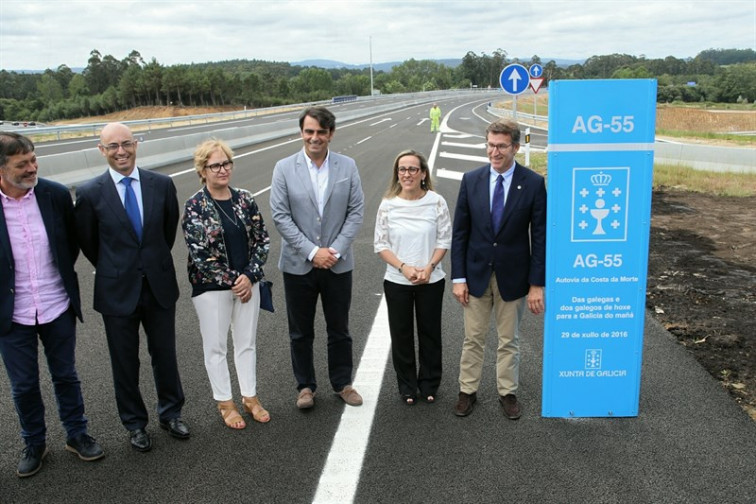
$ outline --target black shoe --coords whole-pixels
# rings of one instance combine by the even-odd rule
[[[39,445],[28,445],[23,449],[21,459],[19,462],[17,469],[17,475],[22,478],[32,476],[38,472],[42,467],[42,461],[48,453],[46,444]]]
[[[141,429],[130,430],[130,441],[132,448],[140,452],[146,452],[151,450],[151,440],[148,434],[145,430],[140,428]]]
[[[179,418],[175,418],[167,421],[160,421],[160,427],[163,429],[168,431],[171,436],[180,439],[186,439],[190,437],[190,432],[188,426]]]
[[[65,447],[66,450],[71,452],[77,454],[80,459],[86,461],[92,461],[100,459],[105,455],[103,450],[94,438],[85,433],[82,433],[74,437],[67,439]]]
[[[474,405],[477,399],[477,393],[467,394],[460,391],[457,403],[454,410],[455,415],[462,417],[467,416],[472,413]]]
[[[502,406],[505,415],[508,419],[515,420],[519,419],[521,415],[521,407],[519,402],[514,394],[507,394],[498,398]]]

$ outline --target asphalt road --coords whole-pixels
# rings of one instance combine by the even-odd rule
[[[504,419],[497,401],[492,332],[478,402],[473,415],[461,419],[451,413],[458,392],[456,380],[463,333],[461,311],[448,286],[444,302],[444,375],[437,403],[407,407],[400,401],[390,361],[381,364],[384,353],[367,343],[380,309],[384,265],[372,251],[374,218],[397,152],[410,147],[431,155],[435,170],[463,172],[483,164],[483,131],[488,120],[483,101],[469,98],[439,103],[447,118],[442,136],[429,133],[426,105],[338,125],[332,149],[357,159],[366,196],[365,223],[355,246],[356,259],[351,321],[357,374],[378,392],[359,409],[347,408],[327,388],[323,318],[317,318],[316,368],[321,384],[315,409],[305,412],[295,409],[295,383],[291,370],[281,274],[276,266],[281,243],[270,218],[268,187],[275,162],[302,147],[296,136],[237,152],[233,184],[254,191],[273,238],[266,274],[274,283],[275,314],[262,312],[258,334],[258,392],[273,420],[264,426],[251,421],[243,432],[225,428],[215,408],[203,363],[201,341],[185,272],[186,248],[180,236],[173,250],[182,294],[177,306],[178,358],[187,400],[183,416],[193,430],[190,441],[176,441],[158,428],[154,416],[148,428],[155,445],[150,453],[133,452],[116,413],[108,354],[101,319],[92,309],[93,267],[82,257],[78,263],[86,321],[79,325],[78,367],[92,433],[108,453],[103,460],[87,464],[64,450],[65,435],[59,423],[47,371],[41,371],[46,407],[50,453],[40,474],[21,480],[14,473],[22,445],[6,373],[0,373],[0,503],[138,502],[142,503],[247,502],[313,503],[341,422],[374,407],[374,416],[359,435],[346,440],[347,453],[364,447],[364,457],[346,458],[330,479],[347,481],[350,471],[359,475],[352,488],[355,503],[572,502],[752,502],[756,496],[756,426],[722,389],[669,334],[647,315],[639,417],[616,419],[545,419],[540,416],[543,319],[527,315],[522,328],[521,398],[524,416],[515,422]],[[173,175],[182,202],[199,187],[189,162],[160,170]],[[453,210],[459,183],[449,172],[433,180]],[[156,402],[147,352],[142,346],[142,390],[149,407]],[[372,382],[362,369],[377,362],[382,371]],[[317,494],[348,503],[352,493]]]

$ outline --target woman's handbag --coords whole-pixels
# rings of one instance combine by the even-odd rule
[[[265,279],[263,279],[259,282],[260,302],[260,308],[270,312],[275,312],[272,299],[272,282]]]

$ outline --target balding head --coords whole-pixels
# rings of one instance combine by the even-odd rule
[[[121,123],[109,123],[101,131],[99,148],[101,153],[106,159],[111,168],[124,175],[130,175],[136,165],[136,158],[137,142],[133,137],[131,130],[125,125]]]

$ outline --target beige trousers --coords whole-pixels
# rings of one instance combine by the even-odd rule
[[[480,384],[484,358],[485,342],[490,326],[492,311],[495,317],[495,324],[498,336],[498,343],[496,363],[498,392],[501,396],[516,393],[519,381],[519,326],[525,305],[525,297],[509,302],[502,300],[498,290],[496,278],[493,273],[488,287],[481,297],[469,296],[468,306],[464,308],[465,337],[461,354],[459,379],[460,391],[469,394],[477,392]]]

